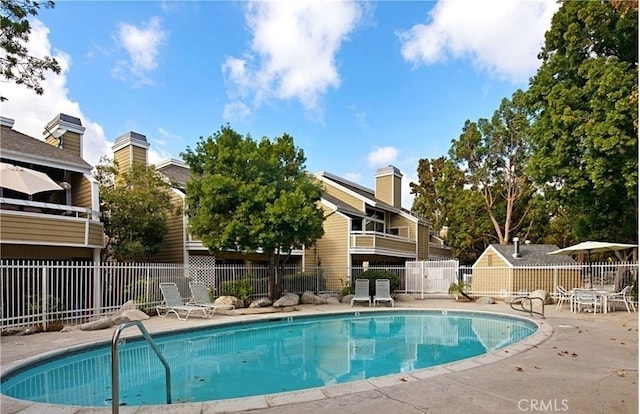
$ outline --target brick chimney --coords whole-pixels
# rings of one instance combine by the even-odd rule
[[[150,145],[147,141],[145,135],[130,131],[117,138],[112,148],[114,156],[114,159],[118,164],[120,171],[128,171],[133,163],[139,163],[145,166],[147,165],[147,156]]]
[[[402,182],[402,174],[399,169],[391,165],[389,166],[378,169],[375,176],[375,197],[380,200],[397,208],[401,208],[402,198],[401,186]]]
[[[83,135],[85,131],[85,127],[83,127],[80,119],[72,116],[60,113],[49,122],[45,127],[43,134],[45,138],[45,142],[51,145],[82,157],[83,149]]]

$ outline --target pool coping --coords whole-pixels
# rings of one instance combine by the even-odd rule
[[[494,351],[454,362],[404,373],[393,374],[339,384],[334,384],[301,390],[246,397],[199,402],[192,402],[167,405],[121,406],[119,410],[123,413],[155,412],[166,409],[180,407],[179,413],[222,412],[234,412],[272,408],[285,405],[315,401],[330,398],[334,398],[357,392],[373,390],[436,377],[442,375],[459,372],[489,364],[517,355],[537,347],[553,335],[553,327],[544,320],[536,320],[525,316],[493,311],[434,308],[400,308],[363,308],[323,312],[313,315],[302,314],[293,318],[303,318],[329,314],[374,313],[404,311],[418,312],[425,311],[433,313],[441,312],[445,313],[478,314],[518,319],[534,323],[538,328],[532,335],[516,343]],[[21,400],[0,394],[0,407],[15,406],[14,412],[31,407],[35,412],[58,413],[72,413],[79,412],[106,413],[111,412],[111,407],[77,406],[43,403]],[[92,347],[110,344],[110,339],[86,342],[65,348],[39,354],[6,364],[3,368],[2,377],[27,366],[49,358],[63,355]],[[177,329],[174,327],[155,331],[153,334],[174,333],[202,329],[206,327],[189,327]],[[220,326],[257,322],[252,320],[220,322]],[[263,316],[257,320],[280,319],[288,317]],[[140,335],[129,335],[134,338]]]

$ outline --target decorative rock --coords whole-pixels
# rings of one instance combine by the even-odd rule
[[[127,318],[131,321],[137,320],[138,321],[150,319],[149,315],[139,310],[135,309],[129,309],[131,310],[126,310],[122,312],[120,316],[123,316]]]
[[[135,302],[136,301],[130,300],[128,301],[119,308],[118,314],[128,310],[136,310],[139,308],[138,307]]]
[[[244,308],[245,306],[244,302],[238,298],[237,298],[233,296],[221,296],[215,299],[214,304],[219,305],[232,305],[236,308]]]
[[[488,304],[495,304],[495,300],[493,298],[489,297],[480,297],[475,301],[477,305],[478,304],[483,305]]]
[[[251,302],[251,303],[248,308],[255,308],[268,307],[272,305],[272,301],[270,300],[266,297],[262,297]]]
[[[331,296],[327,298],[326,297],[325,302],[327,304],[339,304],[340,302],[339,298],[335,296]]]
[[[91,321],[80,325],[80,330],[89,331],[109,328],[113,326],[113,321],[111,317],[105,317],[94,321]]]
[[[326,304],[326,300],[320,297],[309,291],[304,291],[300,299],[300,303],[305,304],[316,304],[314,305],[322,304]]]
[[[349,304],[354,296],[353,294],[349,294],[342,297],[340,301],[341,303],[345,303]]]
[[[294,306],[299,304],[299,297],[298,295],[293,293],[289,293],[279,299],[275,302],[274,302],[272,306],[275,307],[287,307]]]
[[[552,299],[548,291],[540,289],[541,290],[536,290],[527,295],[531,298],[537,297],[543,300],[545,305],[548,305],[553,303]]]
[[[406,294],[399,294],[394,296],[394,300],[397,302],[410,302],[415,301],[415,299],[412,295]]]
[[[131,322],[131,319],[123,314],[121,314],[114,316],[112,319],[112,324],[115,325],[119,325],[125,323]]]

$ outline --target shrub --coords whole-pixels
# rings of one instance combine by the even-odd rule
[[[399,276],[392,272],[385,270],[370,269],[365,271],[356,277],[356,279],[369,279],[369,288],[371,296],[375,295],[375,281],[378,279],[390,279],[390,288],[391,292],[399,289],[401,281]]]
[[[223,282],[221,287],[221,291],[223,296],[232,296],[236,297],[244,302],[250,296],[253,290],[251,283],[248,277],[239,280]]]

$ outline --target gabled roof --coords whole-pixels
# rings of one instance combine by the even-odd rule
[[[398,214],[424,224],[428,221],[421,217],[419,217],[404,208],[398,208],[391,205],[380,200],[375,197],[375,191],[330,173],[323,171],[314,175],[322,181],[327,181],[351,194],[365,203],[378,208]],[[328,196],[325,191],[323,198]]]
[[[0,156],[9,162],[12,160],[80,172],[90,172],[92,168],[82,157],[56,147],[17,131],[3,124],[0,128]]]
[[[329,204],[339,212],[352,216],[364,217],[365,213],[361,211],[354,208],[348,204],[339,199],[338,198],[326,193],[322,194],[322,200],[328,204]]]
[[[515,249],[513,244],[505,245],[495,244],[491,244],[476,261],[476,265],[488,252],[492,251],[499,255],[510,267],[519,266],[542,265],[571,265],[576,264],[575,260],[569,256],[557,255],[548,255],[548,253],[559,249],[555,244],[521,244],[519,249],[520,251],[520,257],[516,258],[513,256]]]
[[[184,162],[174,159],[170,159],[159,162],[155,165],[155,169],[160,173],[166,177],[172,182],[176,184],[181,188],[185,188],[186,184],[190,177],[190,171],[188,166]]]

